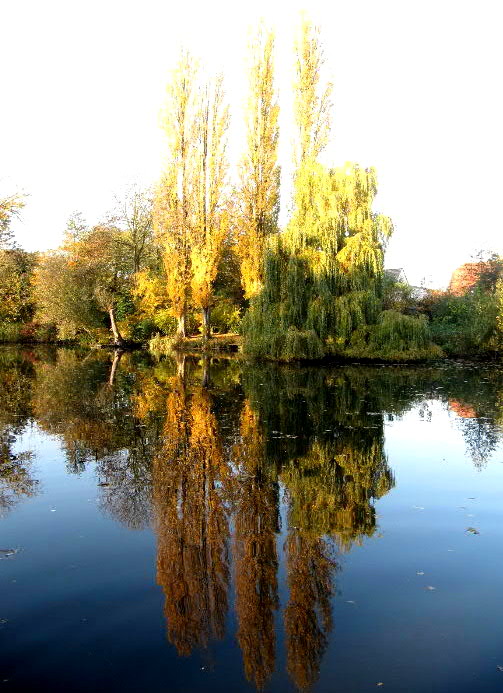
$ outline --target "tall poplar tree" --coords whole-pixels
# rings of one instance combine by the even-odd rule
[[[178,334],[184,338],[191,280],[191,235],[194,219],[194,169],[198,142],[197,119],[197,68],[194,60],[187,51],[182,52],[167,89],[167,101],[163,121],[163,127],[167,136],[168,154],[164,171],[156,190],[154,208],[154,226],[162,245],[162,255],[167,277],[167,292],[172,308],[173,315],[178,319]]]
[[[247,112],[247,149],[240,166],[240,184],[238,192],[239,217],[238,224],[238,251],[240,259],[242,284],[246,298],[250,298],[260,290],[263,282],[263,253],[267,236],[277,231],[280,196],[280,169],[277,162],[279,131],[279,102],[274,77],[274,34],[262,24],[250,45],[249,94]]]
[[[226,156],[227,134],[229,122],[229,110],[224,100],[223,80],[221,75],[201,89],[197,114],[197,132],[196,173],[194,183],[196,194],[195,217],[190,236],[191,282],[193,302],[202,310],[203,336],[208,339],[210,335],[210,313],[213,290],[213,283],[216,277],[224,240],[228,233],[228,214],[225,208],[225,191],[228,165]]]

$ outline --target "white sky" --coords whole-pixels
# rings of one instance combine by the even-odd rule
[[[182,42],[212,68],[223,69],[234,122],[231,134],[232,154],[239,154],[246,80],[245,61],[248,30],[262,16],[278,30],[278,72],[284,123],[280,155],[286,171],[289,167],[291,132],[289,126],[291,45],[299,9],[307,4],[311,18],[321,25],[328,67],[335,84],[333,140],[326,160],[335,165],[350,160],[377,167],[380,189],[375,209],[391,216],[397,226],[385,265],[404,268],[410,282],[417,285],[424,276],[430,286],[446,285],[452,270],[480,248],[503,252],[502,220],[498,215],[503,155],[501,77],[503,58],[499,1],[476,0],[347,0],[343,2],[256,0],[246,4],[224,0],[199,1],[119,0],[0,0],[0,193],[22,190],[29,194],[27,206],[15,227],[19,243],[30,250],[57,246],[70,212],[80,209],[89,222],[97,222],[126,184],[153,184],[159,173],[162,157],[162,139],[158,125],[166,81]]]

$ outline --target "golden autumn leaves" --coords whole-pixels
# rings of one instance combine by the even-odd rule
[[[279,105],[274,76],[274,34],[261,26],[250,45],[249,86],[246,119],[246,148],[241,158],[237,184],[231,184],[226,150],[230,111],[225,103],[222,76],[204,80],[200,69],[188,52],[182,52],[167,89],[167,101],[163,116],[163,127],[166,134],[167,154],[165,167],[156,192],[154,216],[156,229],[162,244],[163,260],[167,277],[167,292],[174,314],[178,321],[178,335],[185,336],[187,312],[190,304],[196,306],[202,313],[203,337],[210,336],[210,313],[213,295],[213,285],[225,246],[237,257],[244,297],[248,300],[260,290],[262,283],[262,258],[266,236],[277,231],[280,188],[280,172],[277,160],[279,133]]]

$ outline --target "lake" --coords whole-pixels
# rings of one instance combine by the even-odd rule
[[[249,364],[236,359],[152,359],[143,352],[119,355],[106,351],[1,347],[0,352],[0,686],[7,691],[133,691],[192,693],[215,691],[303,691],[490,692],[503,689],[503,368],[497,365],[453,363],[415,367],[354,365],[314,367]]]

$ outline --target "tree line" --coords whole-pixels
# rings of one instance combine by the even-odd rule
[[[280,100],[275,72],[275,35],[262,23],[250,43],[246,119],[246,138],[237,171],[231,171],[228,153],[229,110],[222,75],[209,75],[190,53],[183,49],[169,81],[162,118],[165,141],[165,163],[157,184],[150,191],[131,190],[106,219],[89,227],[78,213],[70,218],[62,245],[57,250],[34,255],[15,247],[9,223],[24,203],[17,195],[0,201],[0,339],[9,342],[18,339],[107,341],[110,331],[116,346],[132,341],[145,342],[159,334],[167,348],[198,332],[205,344],[215,332],[241,332],[243,349],[250,356],[283,360],[335,357],[399,360],[434,358],[454,352],[459,339],[444,335],[478,328],[480,335],[461,340],[468,352],[501,353],[503,342],[503,291],[501,260],[492,286],[479,284],[467,292],[475,300],[415,302],[397,300],[397,286],[391,286],[384,273],[385,248],[394,228],[390,218],[373,210],[377,186],[376,171],[350,162],[335,168],[321,162],[331,135],[333,85],[325,78],[323,48],[318,28],[303,17],[294,43],[294,171],[290,218],[280,229],[281,172],[278,160]]]

